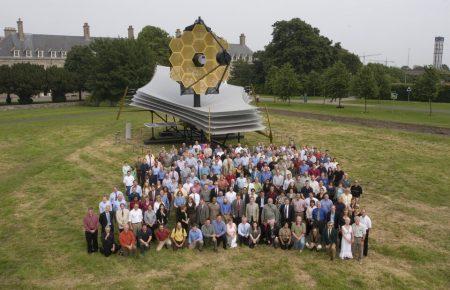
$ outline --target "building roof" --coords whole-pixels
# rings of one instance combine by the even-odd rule
[[[57,35],[35,34],[24,34],[24,41],[20,41],[18,33],[13,33],[1,40],[0,45],[0,57],[5,56],[11,56],[11,50],[29,50],[33,51],[38,50],[42,50],[46,53],[50,51],[69,51],[73,46],[80,45],[86,45],[90,43],[92,39],[87,41],[83,36],[71,36]]]
[[[253,52],[247,45],[235,44],[230,43],[229,46],[230,54],[233,55],[246,55],[250,56],[253,55]]]
[[[50,53],[50,51],[64,51],[68,52],[73,46],[90,44],[95,38],[91,37],[88,41],[82,36],[51,35],[43,34],[30,34],[26,33],[24,36],[24,41],[20,41],[18,33],[12,33],[4,38],[0,39],[0,57],[12,57],[12,50],[19,50],[23,51],[28,50],[34,51],[38,50],[42,50],[46,55]],[[246,45],[234,44],[229,44],[229,51],[232,56],[251,56],[253,53],[251,49]]]

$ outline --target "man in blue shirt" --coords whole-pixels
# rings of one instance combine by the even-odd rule
[[[215,231],[215,235],[217,240],[217,246],[219,246],[221,242],[222,242],[224,250],[225,249],[227,249],[226,229],[226,226],[222,219],[222,217],[219,213],[216,218],[212,223],[213,226]]]
[[[319,233],[323,232],[326,222],[327,214],[326,210],[323,208],[322,209],[321,203],[319,200],[317,203],[317,207],[313,210],[312,214],[313,222],[313,226],[319,229]]]
[[[326,194],[324,195],[324,199],[322,199],[320,203],[321,203],[321,206],[325,211],[327,215],[330,211],[333,204],[333,203],[329,198],[328,194]]]
[[[189,241],[189,248],[192,249],[196,249],[196,248],[200,251],[202,251],[203,245],[203,236],[201,230],[199,229],[198,228],[196,224],[193,224],[191,229],[189,232],[188,243]]]

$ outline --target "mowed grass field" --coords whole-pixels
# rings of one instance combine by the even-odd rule
[[[114,133],[123,129],[126,119],[136,127],[149,120],[149,112],[123,113],[121,121],[115,121],[116,108],[73,107],[69,108],[8,111],[0,113],[0,214],[0,289],[27,288],[113,288],[264,289],[349,289],[450,289],[450,216],[449,207],[450,189],[450,138],[436,135],[410,133],[385,129],[370,129],[362,127],[274,115],[271,120],[273,128],[294,138],[297,143],[313,145],[330,151],[341,163],[351,177],[359,179],[365,190],[361,203],[372,219],[374,228],[371,233],[369,256],[361,265],[354,261],[336,261],[331,264],[324,253],[284,251],[263,247],[253,250],[242,248],[214,253],[209,250],[202,252],[164,250],[158,253],[152,250],[145,257],[127,258],[117,256],[106,258],[98,254],[90,255],[86,253],[82,219],[88,206],[97,206],[102,194],[110,192],[113,185],[121,184],[121,165],[124,160],[134,161],[138,153],[133,153],[130,146],[114,145]],[[267,142],[261,135],[246,134],[245,143],[251,145],[259,141]]]

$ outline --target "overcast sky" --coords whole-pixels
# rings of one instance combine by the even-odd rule
[[[394,65],[399,66],[407,64],[408,49],[410,49],[410,65],[417,65],[431,64],[435,36],[445,36],[443,63],[450,64],[450,0],[275,0],[271,1],[261,0],[229,0],[225,1],[209,0],[159,0],[24,0],[20,1],[1,1],[0,18],[0,27],[15,26],[17,18],[23,18],[25,33],[82,35],[82,24],[87,21],[91,27],[91,36],[126,36],[128,25],[134,25],[136,33],[145,25],[158,26],[173,34],[176,28],[183,28],[192,23],[199,15],[219,35],[231,42],[237,43],[240,32],[246,33],[248,46],[255,51],[261,49],[271,40],[272,24],[278,20],[287,20],[297,17],[320,29],[321,33],[335,42],[341,42],[343,47],[359,55],[366,54],[383,54],[368,59],[395,61]]]

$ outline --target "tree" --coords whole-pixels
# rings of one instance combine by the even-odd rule
[[[290,104],[292,96],[299,93],[301,86],[298,77],[293,68],[290,64],[285,64],[273,74],[274,78],[271,82],[272,83],[272,87],[274,94],[284,101],[288,100]]]
[[[148,48],[143,42],[127,39],[98,39],[91,44],[90,47],[94,54],[90,76],[87,85],[87,87],[92,94],[96,106],[103,100],[108,100],[112,106],[119,101],[123,94],[126,87],[133,88],[139,88],[149,81],[153,76],[155,65],[155,61],[153,56]]]
[[[70,51],[67,56],[65,63],[65,67],[67,71],[71,72],[71,76],[73,77],[73,84],[75,85],[79,95],[80,102],[82,98],[82,92],[86,90],[87,82],[89,78],[91,68],[93,61],[94,56],[92,50],[87,46],[74,46]]]
[[[298,18],[294,18],[288,21],[277,21],[273,26],[272,41],[266,46],[265,51],[261,56],[261,60],[265,63],[265,67],[269,68],[274,65],[280,67],[286,63],[290,63],[298,75],[307,74],[313,70],[321,71],[332,65],[337,61],[342,61],[345,65],[349,65],[351,71],[356,70],[360,63],[358,57],[341,48],[339,43],[333,45],[331,40],[321,35],[319,29],[315,28]]]
[[[137,41],[140,42],[148,48],[154,59],[156,63],[161,65],[168,66],[170,65],[169,61],[170,53],[169,42],[170,44],[170,37],[168,33],[160,28],[152,26],[145,26],[138,35]]]
[[[45,85],[45,71],[43,66],[27,63],[19,63],[11,66],[11,76],[13,76],[12,83],[12,93],[15,93],[19,98],[19,104],[29,104],[33,102],[32,97],[38,93],[42,92]]]
[[[414,85],[414,92],[417,98],[421,100],[428,100],[429,104],[429,114],[431,117],[432,111],[432,100],[436,99],[439,93],[440,85],[440,79],[438,73],[433,67],[429,66],[424,68],[425,70],[424,74],[419,77],[416,81]]]
[[[265,91],[269,93],[274,95],[274,102],[276,102],[276,97],[274,92],[275,90],[275,84],[277,76],[278,71],[278,67],[274,66],[272,66],[268,71],[266,78],[265,85]]]
[[[370,67],[364,65],[358,72],[354,79],[354,89],[360,98],[364,98],[364,111],[367,112],[367,98],[371,99],[375,99],[378,94],[378,88],[374,74]]]
[[[313,70],[306,76],[305,81],[305,89],[308,94],[309,95],[316,96],[316,92],[318,92],[320,88],[321,84],[321,75],[317,72]]]
[[[12,83],[11,69],[10,67],[6,65],[2,65],[1,67],[0,65],[0,94],[3,93],[7,94],[6,101],[7,104],[11,104],[11,96],[10,96],[12,89],[13,84]]]
[[[52,102],[66,102],[66,94],[75,90],[77,87],[74,81],[74,78],[72,74],[64,68],[60,68],[53,66],[46,69],[47,75],[47,88],[51,91],[52,95]]]
[[[249,86],[255,83],[255,65],[241,60],[234,62],[232,68],[231,72],[231,76],[228,83],[233,84],[239,86]]]
[[[350,86],[351,76],[349,72],[343,63],[339,61],[325,71],[324,79],[325,83],[324,85],[328,94],[331,98],[331,102],[337,99],[339,100],[338,108],[342,108],[341,103],[341,99],[347,97],[349,93]]]

